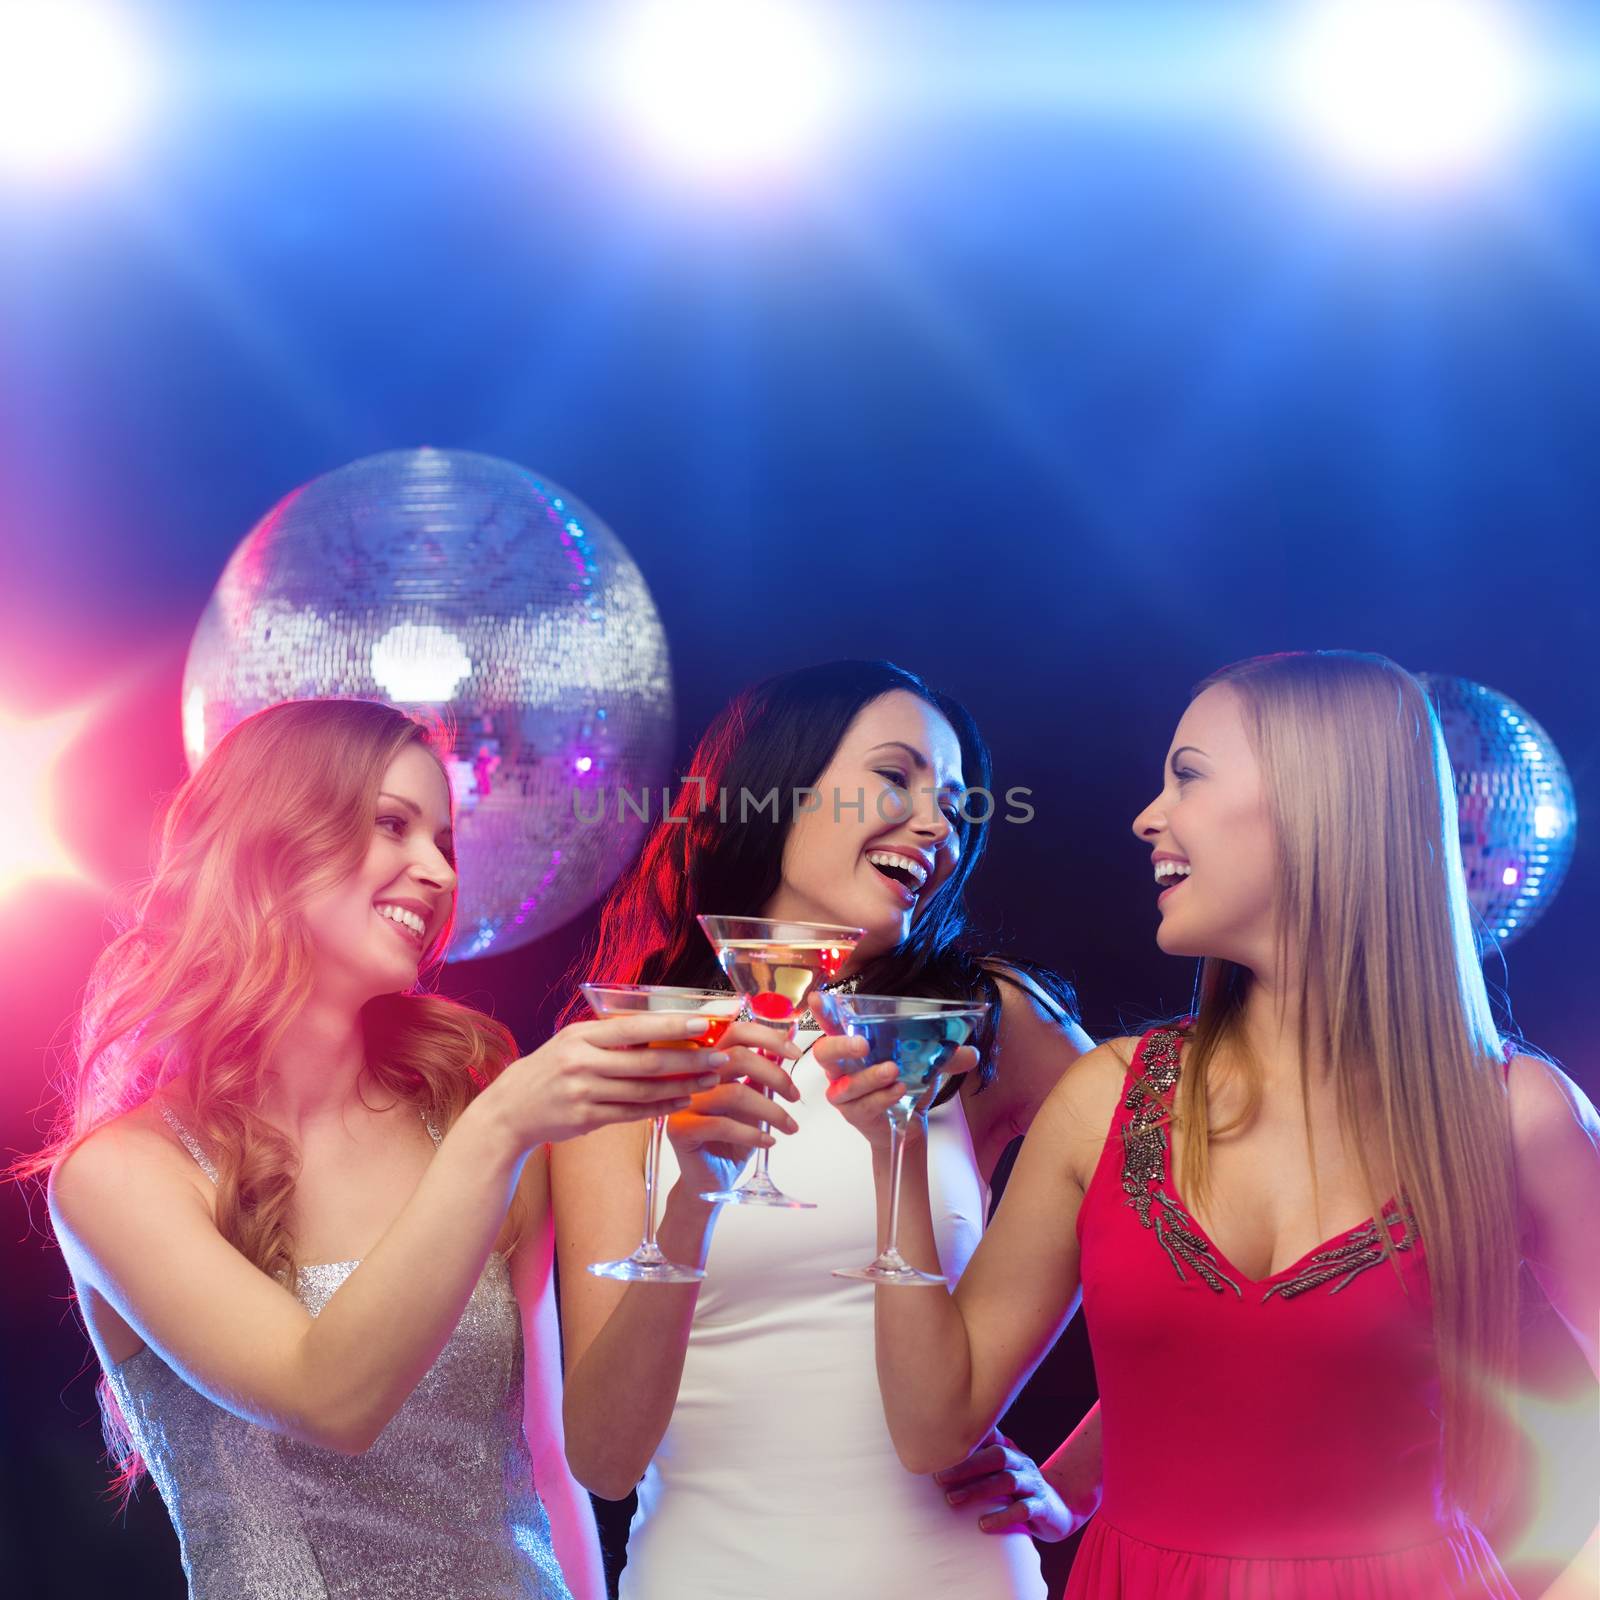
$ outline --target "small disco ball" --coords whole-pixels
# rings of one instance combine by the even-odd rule
[[[185,748],[192,771],[225,733],[251,713],[290,699],[343,697],[381,700],[444,719],[454,738],[446,763],[454,792],[461,889],[451,961],[507,951],[561,926],[601,896],[637,849],[647,823],[619,795],[661,789],[673,742],[673,699],[666,639],[646,583],[620,541],[583,503],[558,486],[504,460],[466,452],[419,449],[370,456],[318,478],[279,501],[235,550],[197,626],[185,668],[182,709]]]
[[[1503,946],[1528,930],[1552,900],[1570,864],[1576,838],[1576,804],[1572,784],[1562,758],[1546,732],[1522,707],[1493,689],[1459,677],[1419,673],[1438,714],[1454,772],[1461,847],[1469,898],[1488,936]]]

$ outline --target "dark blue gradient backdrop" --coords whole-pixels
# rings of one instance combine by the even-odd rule
[[[1583,99],[1544,119],[1503,169],[1441,192],[1365,189],[1322,168],[1250,104],[1251,74],[1217,80],[1217,52],[1278,7],[822,6],[854,60],[852,87],[818,146],[785,177],[714,185],[665,168],[634,140],[602,69],[621,6],[238,5],[130,10],[163,73],[143,135],[107,170],[69,183],[0,182],[0,712],[21,719],[87,704],[85,732],[63,755],[50,804],[90,882],[28,881],[0,891],[0,1146],[30,1145],[51,1061],[103,932],[109,891],[142,870],[157,801],[181,779],[178,688],[188,636],[234,543],[289,488],[365,453],[421,444],[485,451],[535,467],[584,497],[628,545],[654,591],[675,657],[681,754],[732,691],[764,673],[839,655],[890,656],[967,700],[996,749],[996,789],[1031,787],[1035,819],[999,828],[975,898],[1002,940],[1071,974],[1099,1035],[1183,1006],[1193,973],[1154,949],[1154,887],[1127,825],[1150,794],[1189,684],[1226,660],[1280,648],[1351,646],[1490,684],[1528,707],[1562,749],[1578,790],[1580,833],[1571,876],[1540,924],[1493,969],[1526,1033],[1596,1091],[1593,1008],[1600,788],[1596,509],[1600,501],[1600,168]],[[121,1525],[102,1495],[90,1376],[41,1211],[0,1193],[0,1588],[29,1597],[181,1594],[174,1545],[152,1494]],[[551,1015],[588,919],[520,952],[451,970],[447,987],[492,1006],[532,1046]],[[1013,1419],[1027,1444],[1056,1443],[1093,1396],[1081,1330],[1071,1332]],[[1528,1571],[1579,1543],[1595,1469],[1570,1439],[1548,1457],[1550,1504],[1576,1482],[1578,1511],[1528,1536]],[[1552,1393],[1594,1411],[1559,1340],[1534,1316],[1529,1345]],[[1576,7],[1536,9],[1580,77],[1600,63]]]

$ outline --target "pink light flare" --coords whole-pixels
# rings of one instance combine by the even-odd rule
[[[78,737],[98,705],[82,703],[43,717],[19,719],[0,709],[0,899],[27,880],[45,877],[63,878],[93,884],[94,878],[69,851],[59,835],[55,779],[58,762]]]

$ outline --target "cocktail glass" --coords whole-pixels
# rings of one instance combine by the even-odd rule
[[[647,985],[612,985],[584,983],[580,987],[592,1011],[599,1017],[630,1015],[646,1011],[704,1017],[705,1033],[692,1038],[653,1042],[648,1048],[692,1052],[712,1048],[737,1018],[741,1009],[741,998],[726,991]],[[656,1239],[656,1201],[661,1147],[666,1117],[652,1118],[645,1174],[645,1216],[642,1242],[627,1258],[589,1265],[588,1271],[598,1276],[631,1282],[676,1283],[700,1281],[705,1270],[671,1261],[661,1252]],[[684,1072],[687,1078],[701,1075],[691,1054],[686,1054]]]
[[[753,917],[703,915],[698,918],[731,985],[747,1001],[752,1017],[791,1038],[809,992],[837,976],[863,933],[861,928]],[[814,1203],[797,1200],[780,1191],[769,1176],[769,1149],[761,1146],[751,1173],[735,1188],[703,1194],[706,1200],[725,1203],[801,1209],[814,1209]]]
[[[835,1276],[894,1286],[935,1286],[948,1282],[943,1275],[923,1272],[905,1260],[898,1248],[899,1201],[906,1129],[913,1115],[928,1110],[957,1050],[970,1041],[987,1010],[987,1003],[830,992],[818,998],[831,1023],[847,1034],[868,1040],[867,1056],[851,1064],[853,1071],[886,1062],[895,1063],[903,1092],[887,1113],[890,1129],[890,1210],[886,1245],[877,1258],[867,1266],[835,1269]]]

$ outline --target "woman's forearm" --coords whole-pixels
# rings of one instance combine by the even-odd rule
[[[603,1561],[590,1497],[574,1479],[564,1458],[555,1457],[535,1462],[534,1481],[549,1518],[552,1546],[574,1600],[606,1600],[607,1592]]]
[[[1079,1526],[1099,1509],[1103,1484],[1100,1407],[1098,1402],[1086,1414],[1078,1426],[1056,1451],[1041,1465],[1041,1472],[1057,1492]]]
[[[891,1286],[877,1289],[875,1318],[877,1365],[886,1421],[898,1455],[909,1471],[931,1474],[965,1458],[993,1420],[973,1415],[970,1349],[965,1323],[951,1295],[936,1288],[913,1291]],[[940,1271],[929,1203],[926,1137],[919,1132],[905,1140],[897,1237],[901,1254],[913,1265],[929,1273]],[[887,1238],[890,1197],[890,1165],[887,1151],[874,1146],[873,1164],[878,1193],[880,1243]]]
[[[578,1480],[603,1499],[623,1499],[642,1476],[663,1437],[675,1406],[698,1296],[698,1283],[630,1285],[584,1352],[566,1374],[563,1409],[568,1460]],[[657,1235],[660,1246],[669,1259],[703,1267],[708,1256],[716,1207],[697,1198],[681,1181],[668,1193]]]
[[[308,1326],[295,1353],[293,1391],[302,1398],[303,1426],[291,1430],[352,1454],[368,1448],[435,1361],[458,1322],[498,1235],[526,1153],[480,1102],[473,1103],[450,1130],[401,1214]]]

